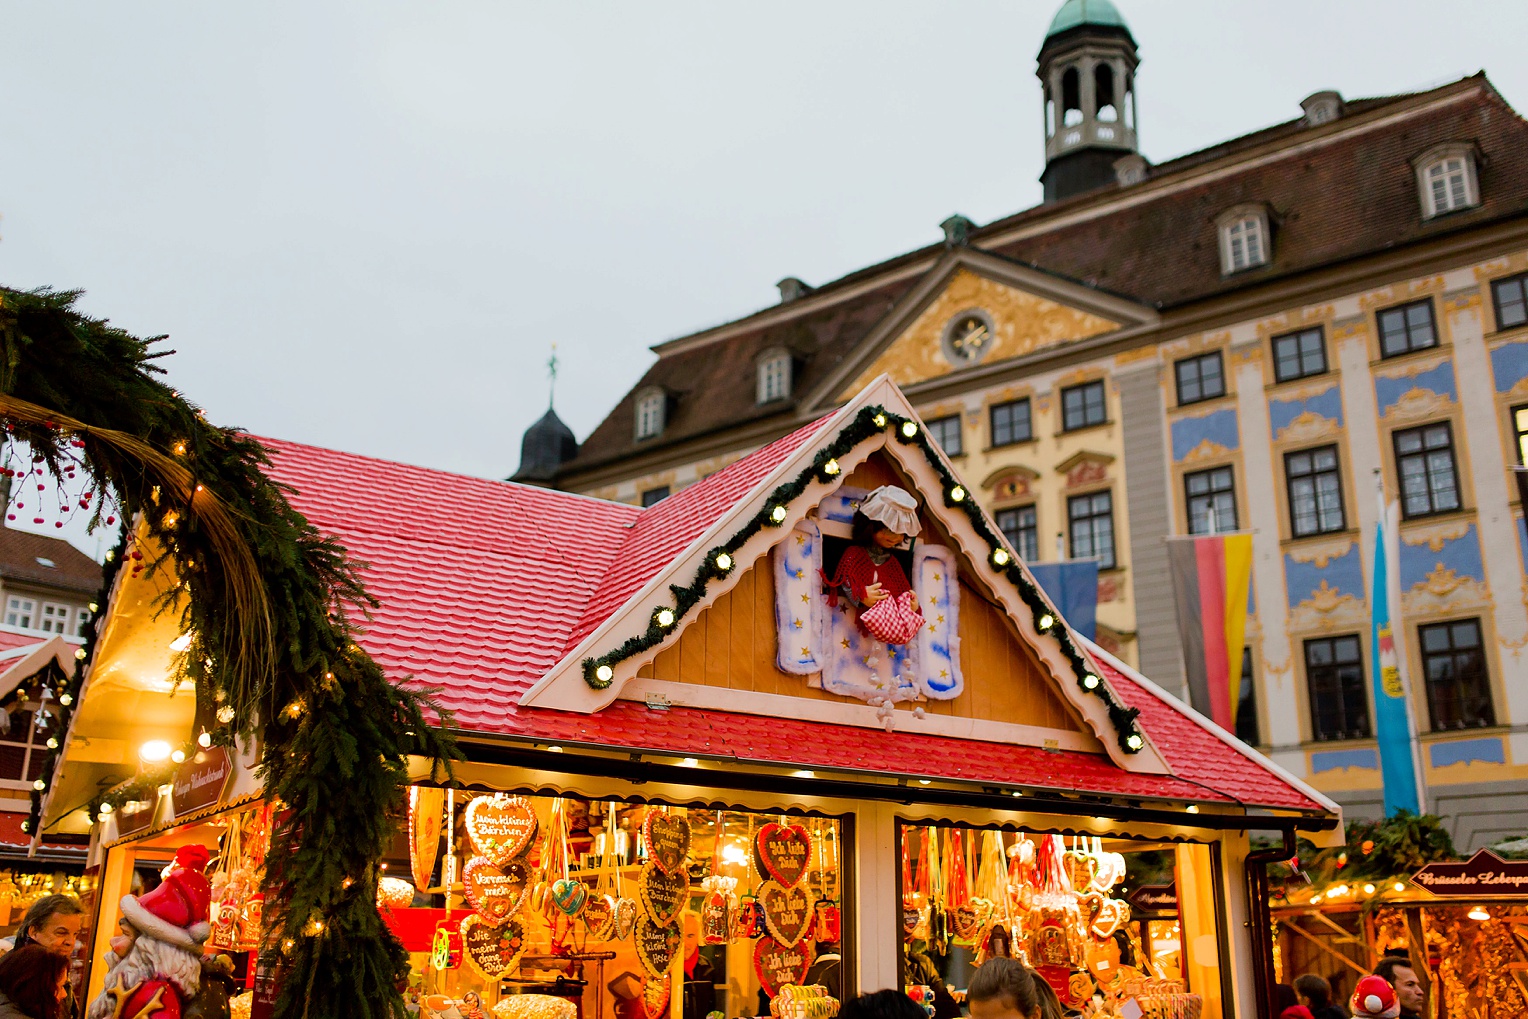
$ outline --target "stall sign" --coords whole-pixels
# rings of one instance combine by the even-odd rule
[[[1140,913],[1176,913],[1178,909],[1178,901],[1175,883],[1142,885],[1128,895],[1127,900],[1132,908]]]
[[[142,801],[131,801],[124,803],[116,811],[118,838],[124,838],[147,829],[153,820],[157,800],[146,800]]]
[[[178,767],[173,784],[173,799],[174,811],[177,818],[219,804],[223,799],[232,777],[233,765],[226,748],[216,747],[199,753]]]
[[[1528,897],[1528,861],[1507,861],[1487,849],[1480,849],[1469,860],[1461,862],[1427,864],[1412,876],[1413,882],[1435,895],[1445,897],[1515,896]]]

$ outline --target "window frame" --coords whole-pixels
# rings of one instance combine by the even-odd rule
[[[1258,700],[1258,692],[1254,672],[1255,663],[1251,645],[1245,645],[1243,649],[1242,672],[1241,686],[1245,689],[1247,696],[1243,697],[1243,690],[1238,690],[1237,710],[1234,727],[1236,737],[1251,746],[1261,745],[1261,723]],[[1245,712],[1247,708],[1251,708],[1250,723],[1251,733],[1244,733],[1244,728],[1248,723],[1248,717]]]
[[[1067,496],[1067,546],[1069,559],[1098,558],[1100,571],[1118,569],[1118,554],[1117,535],[1113,514],[1112,489],[1108,488]],[[1077,523],[1080,518],[1094,521],[1105,517],[1109,524],[1109,548],[1107,557],[1097,553],[1098,540],[1095,533],[1090,539],[1095,551],[1080,555],[1077,542]],[[1080,517],[1074,513],[1073,507],[1083,500],[1091,500],[1104,495],[1108,500],[1108,509],[1101,513],[1090,512]]]
[[[1174,362],[1175,392],[1179,406],[1186,406],[1224,397],[1228,393],[1223,355],[1219,349],[1179,359]],[[1197,373],[1196,383],[1201,394],[1191,399],[1185,399],[1184,392],[1185,385],[1184,370],[1188,366],[1193,366]],[[1204,382],[1206,377],[1202,366],[1211,362],[1215,364],[1220,389],[1218,393],[1206,394]]]
[[[1328,374],[1331,370],[1326,348],[1324,326],[1319,325],[1312,327],[1288,332],[1271,337],[1270,346],[1276,383],[1283,383]],[[1313,333],[1317,335],[1321,364],[1320,370],[1305,371],[1303,354],[1298,345],[1302,338]],[[1296,374],[1286,376],[1282,374],[1279,344],[1287,340],[1297,343],[1295,354],[1301,370]]]
[[[20,779],[0,778],[0,789],[17,790],[30,790],[35,777],[34,770],[39,774],[46,755],[50,752],[46,746],[46,736],[38,739],[37,717],[42,707],[41,702],[29,700],[19,705],[19,709],[27,712],[29,716],[25,738],[16,739],[14,723],[11,732],[0,736],[0,745],[22,749],[22,766]],[[57,717],[55,713],[54,718],[57,725]]]
[[[32,632],[34,619],[38,611],[38,599],[21,594],[8,594],[4,617],[5,625]],[[11,622],[12,614],[17,617],[18,622]]]
[[[773,348],[760,354],[756,366],[756,405],[763,405],[789,399],[791,395],[793,382],[793,360],[789,351],[778,348]],[[771,394],[771,382],[777,378],[781,391]],[[778,368],[778,373],[771,371]]]
[[[1217,217],[1217,234],[1222,275],[1227,277],[1268,265],[1272,260],[1271,235],[1266,207],[1259,205],[1241,205],[1228,210]],[[1256,259],[1246,253],[1244,264],[1237,264],[1236,244],[1239,239],[1243,253],[1248,252],[1248,236],[1254,236],[1258,247]],[[1237,237],[1238,228],[1242,237]]]
[[[1364,665],[1363,642],[1359,633],[1326,635],[1304,639],[1302,643],[1302,662],[1304,666],[1311,742],[1337,742],[1347,740],[1373,738],[1373,724],[1368,698],[1367,674]],[[1362,711],[1362,727],[1347,727],[1339,734],[1325,735],[1317,731],[1318,716],[1314,675],[1316,669],[1331,670],[1334,674],[1346,665],[1358,669],[1357,702]],[[1337,662],[1337,641],[1352,641],[1357,648],[1357,659],[1352,662]],[[1330,646],[1332,660],[1329,664],[1317,665],[1311,661],[1311,648],[1322,643]],[[1346,692],[1339,691],[1343,699],[1341,707],[1344,722],[1349,722]],[[1341,683],[1340,677],[1334,676],[1334,681]]]
[[[1379,348],[1380,360],[1387,360],[1402,357],[1422,351],[1435,349],[1441,346],[1441,337],[1439,332],[1434,304],[1431,295],[1424,298],[1378,309],[1375,314],[1375,333]],[[1422,346],[1412,345],[1411,334],[1411,327],[1407,313],[1409,309],[1423,305],[1427,306],[1432,343]],[[1401,313],[1405,329],[1407,347],[1403,351],[1391,352],[1386,349],[1386,336],[1383,324],[1384,316],[1391,313]]]
[[[1459,732],[1479,728],[1490,728],[1497,724],[1493,691],[1485,646],[1485,632],[1478,616],[1421,624],[1417,628],[1419,654],[1422,667],[1422,679],[1428,707],[1430,732]],[[1438,723],[1439,710],[1435,697],[1435,684],[1430,674],[1429,666],[1432,659],[1447,657],[1457,658],[1461,651],[1454,643],[1454,629],[1461,626],[1474,627],[1475,642],[1473,648],[1464,648],[1462,653],[1472,653],[1476,660],[1477,674],[1469,678],[1481,685],[1475,696],[1483,696],[1487,711],[1485,719],[1477,724],[1466,724],[1443,728]],[[1428,651],[1427,646],[1428,631],[1445,631],[1449,646],[1444,651]],[[1453,681],[1456,700],[1463,702],[1462,686],[1465,680],[1455,677]]]
[[[924,421],[924,426],[929,436],[949,458],[965,455],[963,439],[963,414],[957,412]],[[952,451],[946,447],[942,437],[953,422],[956,449]]]
[[[997,509],[993,516],[999,530],[1008,541],[1017,555],[1026,562],[1039,562],[1038,511],[1036,502]],[[1009,514],[1023,514],[1026,510],[1030,514],[1033,536],[1033,556],[1027,555],[1022,542],[1017,540],[1004,525],[1004,517]],[[1022,528],[1014,528],[1022,535],[1026,529]]]
[[[661,436],[667,425],[667,394],[661,388],[649,387],[640,391],[636,396],[634,406],[634,428],[635,440],[639,442]],[[649,408],[655,412],[650,417],[648,413]],[[649,428],[650,420],[655,423]]]
[[[644,509],[650,508],[668,497],[672,494],[670,485],[659,485],[639,492],[639,501]]]
[[[1187,533],[1194,536],[1211,534],[1206,530],[1196,530],[1193,504],[1196,499],[1207,499],[1213,500],[1216,495],[1229,493],[1231,508],[1231,527],[1226,529],[1219,528],[1219,512],[1216,508],[1217,524],[1215,535],[1237,531],[1239,524],[1239,509],[1236,493],[1236,482],[1234,466],[1230,464],[1221,464],[1198,470],[1184,473],[1183,478]],[[1193,494],[1190,489],[1192,479],[1222,474],[1229,478],[1230,483],[1228,488],[1221,491],[1211,488],[1208,494]]]
[[[1346,518],[1345,495],[1343,483],[1341,450],[1335,442],[1319,446],[1290,450],[1284,453],[1284,473],[1290,534],[1292,538],[1306,538],[1339,533],[1349,529]],[[1297,477],[1291,473],[1291,459],[1304,455],[1312,456],[1328,450],[1332,451],[1335,463],[1331,470],[1317,470],[1313,465],[1310,472],[1297,476],[1301,478],[1316,478],[1329,473],[1335,477],[1337,488],[1337,512],[1339,519],[1338,526],[1332,528],[1322,527],[1319,490],[1313,488],[1315,503],[1316,530],[1302,532],[1298,529],[1294,485]]]
[[[988,419],[991,448],[1000,448],[1016,445],[1034,440],[1033,409],[1030,397],[1027,396],[990,405]],[[1000,410],[1010,410],[1021,405],[1024,407],[1025,433],[1022,437],[1013,437],[1012,415],[1010,411],[1008,429],[1011,436],[1005,441],[999,441],[997,435],[998,430],[997,417]]]
[[[1399,491],[1402,520],[1420,519],[1465,510],[1465,505],[1451,420],[1443,419],[1405,428],[1394,429],[1391,434],[1397,485]],[[1430,508],[1426,511],[1414,513],[1410,511],[1405,487],[1405,474],[1402,468],[1402,457],[1426,457],[1430,452],[1424,443],[1422,451],[1403,454],[1399,449],[1400,438],[1404,435],[1423,432],[1434,427],[1443,427],[1448,435],[1448,451],[1456,501],[1456,505],[1439,509],[1435,504],[1435,494],[1432,489],[1430,472],[1424,474],[1428,481],[1428,499]]]
[[[1109,424],[1108,392],[1104,379],[1093,379],[1070,386],[1063,387],[1060,391],[1062,433],[1069,433]],[[1084,421],[1074,426],[1068,421],[1067,397],[1073,393],[1081,394]],[[1102,417],[1095,421],[1086,420],[1087,405],[1086,392],[1096,387],[1102,398],[1100,402]]]
[[[1494,319],[1497,333],[1528,326],[1528,273],[1520,273],[1490,281]],[[1508,325],[1502,323],[1502,314],[1501,289],[1508,284],[1515,284],[1518,288],[1523,308],[1524,320]]]
[[[1528,466],[1528,403],[1509,406],[1510,424],[1512,428],[1515,441],[1514,449],[1518,456],[1517,465]],[[1519,415],[1524,415],[1524,421],[1520,424]]]
[[[1424,222],[1476,208],[1481,204],[1477,162],[1473,145],[1460,142],[1450,142],[1430,148],[1414,161],[1421,217]],[[1462,203],[1456,205],[1450,200],[1449,208],[1438,208],[1432,186],[1432,171],[1453,160],[1459,160],[1464,193]]]

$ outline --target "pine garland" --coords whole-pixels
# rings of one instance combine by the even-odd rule
[[[382,922],[376,905],[377,867],[398,828],[409,755],[422,755],[441,768],[460,756],[445,729],[450,719],[423,694],[395,685],[356,642],[352,614],[375,606],[341,545],[323,535],[290,505],[259,443],[239,431],[209,425],[199,409],[162,381],[154,360],[172,351],[150,349],[162,338],[141,339],[74,310],[78,292],[0,290],[0,418],[15,439],[26,442],[56,478],[70,461],[80,461],[98,490],[115,492],[126,522],[138,520],[164,556],[133,567],[164,572],[184,585],[181,627],[193,640],[177,662],[179,678],[195,687],[199,718],[219,718],[216,744],[257,736],[261,747],[260,774],[267,797],[280,803],[264,877],[269,940],[261,955],[283,983],[275,1014],[280,1018],[401,1017],[406,1013],[395,983],[407,967],[406,953]],[[97,646],[93,624],[79,670],[59,700],[65,732]],[[102,606],[128,556],[126,535],[105,568]],[[41,784],[51,784],[61,749],[46,756]],[[38,830],[41,792],[34,794],[28,830]]]
[[[735,554],[762,529],[781,526],[788,517],[788,507],[815,482],[829,482],[840,476],[839,460],[864,442],[888,429],[899,443],[916,446],[941,480],[944,505],[964,512],[974,530],[988,544],[988,565],[1011,583],[1033,615],[1036,629],[1054,638],[1071,666],[1080,690],[1103,700],[1122,752],[1136,754],[1146,745],[1136,720],[1140,709],[1125,706],[1087,660],[1037,585],[1031,583],[1014,554],[992,528],[988,518],[944,462],[927,433],[916,421],[875,405],[862,408],[796,477],[774,489],[765,505],[723,544],[709,550],[689,585],[670,585],[674,606],[654,606],[646,629],[603,655],[585,659],[581,664],[586,684],[595,689],[606,689],[613,681],[615,664],[659,646],[681,619],[703,599],[711,581],[727,576],[735,566]]]

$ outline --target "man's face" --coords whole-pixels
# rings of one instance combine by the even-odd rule
[[[137,937],[137,932],[125,918],[119,921],[119,934],[110,939],[109,944],[112,952],[120,959],[125,957],[131,949]]]
[[[1393,984],[1401,1010],[1420,1014],[1425,1006],[1425,995],[1422,985],[1415,972],[1410,967],[1395,967]]]
[[[967,1000],[971,1019],[1031,1019],[1018,1010],[1017,1005],[1011,997],[1005,996],[991,999]]]
[[[46,918],[43,924],[33,930],[32,937],[35,942],[52,953],[69,958],[74,949],[81,929],[83,917],[79,915],[66,916],[55,913]]]

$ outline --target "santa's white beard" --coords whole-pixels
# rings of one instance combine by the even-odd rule
[[[120,986],[130,990],[147,980],[165,979],[175,986],[184,1000],[188,1001],[198,993],[201,973],[200,954],[156,939],[147,934],[140,934],[125,957],[119,959],[114,952],[109,951],[102,957],[108,966],[103,992],[90,1004],[86,1019],[112,1019],[117,1003],[109,991]]]

